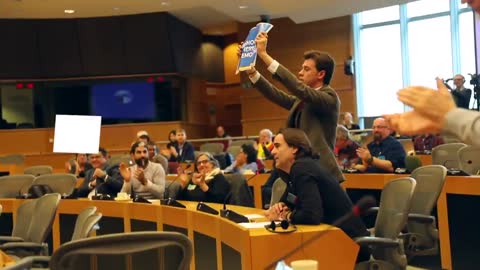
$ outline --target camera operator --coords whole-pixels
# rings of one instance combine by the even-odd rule
[[[453,90],[451,92],[457,106],[457,107],[462,108],[468,109],[469,108],[470,100],[472,94],[472,90],[464,87],[465,81],[464,75],[458,74],[453,77],[454,84],[456,88]]]

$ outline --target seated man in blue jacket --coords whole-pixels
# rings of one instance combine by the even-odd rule
[[[95,193],[100,194],[110,195],[112,198],[116,196],[123,186],[123,179],[119,171],[119,165],[115,164],[107,165],[108,157],[108,153],[104,148],[100,147],[99,149],[99,153],[89,155],[90,162],[93,168],[85,172],[85,179],[82,185],[78,190],[78,197],[87,197],[91,198]]]
[[[362,164],[357,164],[354,168],[360,171],[370,173],[393,173],[398,168],[405,168],[405,161],[406,153],[401,143],[391,136],[391,130],[386,120],[382,118],[376,118],[373,123],[373,141],[367,145],[367,149],[358,147],[357,152],[358,157],[362,160]]]

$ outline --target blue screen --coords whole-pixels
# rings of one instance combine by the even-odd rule
[[[145,82],[133,82],[131,83],[126,83],[104,84],[94,85],[91,90],[91,95],[92,113],[107,119],[155,119],[155,105],[154,84]]]

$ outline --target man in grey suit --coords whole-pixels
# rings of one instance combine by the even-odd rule
[[[256,39],[257,55],[268,67],[274,78],[281,82],[292,94],[287,94],[274,86],[252,67],[246,71],[255,87],[267,98],[278,105],[290,111],[287,120],[287,127],[300,128],[305,132],[310,140],[315,151],[320,154],[320,162],[339,182],[343,182],[344,178],[337,164],[332,150],[335,144],[336,129],[339,113],[340,101],[335,91],[329,86],[334,70],[334,60],[326,53],[315,51],[309,51],[304,54],[304,61],[297,77],[271,57],[266,50],[268,36],[266,32],[262,32]]]

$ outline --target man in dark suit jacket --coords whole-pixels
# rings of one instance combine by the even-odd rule
[[[99,147],[99,153],[90,155],[90,162],[93,168],[85,172],[85,179],[82,185],[78,190],[78,197],[89,197],[94,194],[96,188],[98,194],[107,194],[115,198],[117,194],[121,189],[123,185],[123,179],[120,174],[118,164],[110,165],[107,164],[108,156],[106,149]]]
[[[173,146],[170,147],[171,154],[173,159],[174,159],[178,162],[185,162],[190,161],[190,162],[195,160],[195,158],[194,151],[195,153],[194,147],[190,142],[186,141],[187,137],[187,135],[184,129],[177,129],[176,132],[176,139],[177,139]]]
[[[256,71],[254,67],[246,71],[254,85],[265,97],[280,106],[290,111],[287,120],[287,127],[300,128],[305,132],[310,140],[315,151],[321,155],[320,162],[340,183],[345,180],[337,165],[333,150],[335,144],[336,128],[339,116],[340,102],[338,95],[329,85],[334,71],[334,60],[326,53],[315,51],[309,51],[304,54],[304,60],[298,78],[287,69],[271,57],[266,51],[267,33],[263,32],[256,38],[257,54],[264,62],[275,79],[279,80],[292,94],[288,94],[278,89]]]

